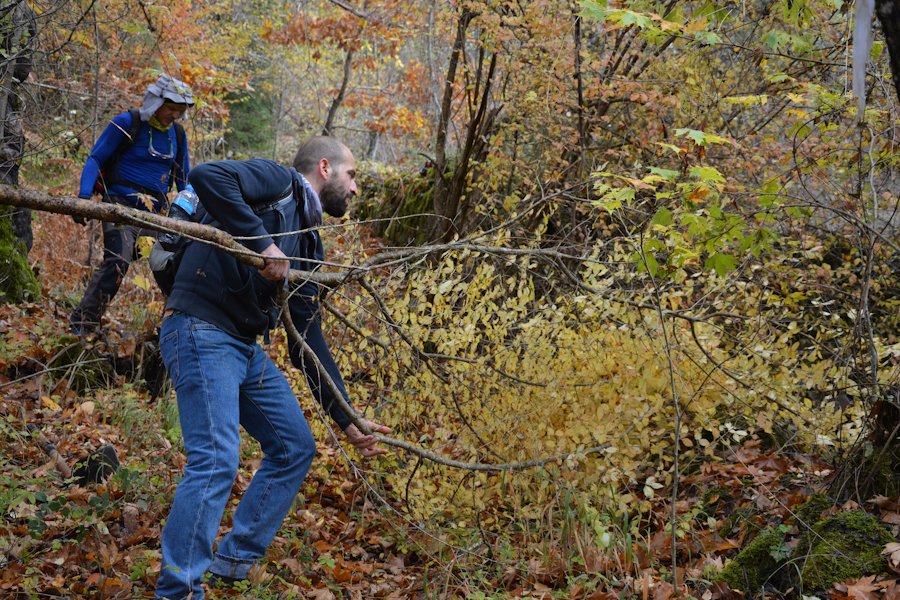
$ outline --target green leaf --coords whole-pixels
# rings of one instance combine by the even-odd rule
[[[660,252],[665,250],[665,244],[660,240],[653,238],[645,238],[642,244],[642,248],[645,254],[650,254],[656,252]]]
[[[646,272],[653,276],[657,275],[658,269],[658,263],[655,257],[650,253],[635,252],[632,256],[632,259],[636,264],[638,272]]]
[[[718,275],[723,276],[736,268],[737,262],[734,257],[726,254],[719,253],[715,253],[708,257],[705,263],[705,267],[708,269],[713,269]]]
[[[695,40],[701,44],[706,45],[711,45],[718,44],[722,42],[722,40],[720,36],[714,32],[708,31],[699,31],[694,34]]]
[[[610,200],[606,201],[598,201],[594,202],[594,205],[607,211],[611,213],[618,209],[622,207],[622,202],[617,200]]]
[[[671,170],[654,167],[650,167],[649,169],[651,173],[659,176],[668,181],[674,182],[679,176],[680,172],[675,170]]]
[[[723,183],[726,181],[723,175],[714,167],[695,166],[690,169],[689,174],[694,178],[709,183]]]
[[[628,10],[619,11],[621,14],[620,21],[623,26],[635,26],[641,29],[648,29],[653,27],[652,19],[646,15]]]
[[[731,141],[726,138],[713,134],[689,128],[680,128],[675,131],[676,136],[683,137],[687,137],[694,141],[697,146],[704,146],[710,143],[725,143]]]
[[[884,49],[884,42],[879,40],[872,43],[872,46],[870,52],[870,56],[873,61],[877,61],[883,53]]]
[[[773,51],[777,51],[784,45],[790,41],[790,37],[786,32],[779,30],[772,30],[763,35],[761,39],[762,42]]]
[[[664,226],[669,227],[673,222],[673,214],[671,210],[666,207],[660,207],[652,219],[651,224]]]
[[[592,19],[598,21],[605,21],[607,16],[607,0],[581,0],[580,3],[582,10],[581,15],[586,18]]]
[[[701,146],[705,145],[706,141],[706,136],[704,132],[697,130],[686,128],[680,128],[675,131],[676,136],[683,137],[685,136],[689,138],[694,141],[696,145]]]
[[[654,142],[655,144],[671,151],[677,154],[681,154],[685,150],[672,144],[661,142]]]

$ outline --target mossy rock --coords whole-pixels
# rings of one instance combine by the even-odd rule
[[[798,528],[802,531],[808,531],[814,524],[818,522],[823,512],[833,505],[824,494],[812,494],[807,500],[794,511],[795,516]]]
[[[787,559],[788,553],[785,546],[785,539],[783,534],[778,528],[766,528],[752,541],[731,561],[713,579],[726,583],[730,588],[752,593],[762,589],[766,584],[773,583]]]
[[[418,173],[391,174],[385,175],[376,174],[361,176],[360,185],[361,192],[360,197],[354,204],[354,215],[361,220],[376,220],[375,229],[377,234],[393,244],[401,246],[418,245],[427,242],[433,208],[434,179],[430,172],[424,176]]]
[[[27,254],[24,246],[13,233],[11,219],[13,208],[4,206],[0,211],[0,302],[17,304],[38,299],[40,295],[40,286],[27,260]]]
[[[794,553],[791,561],[800,568],[801,589],[808,591],[826,590],[836,583],[882,572],[887,567],[881,553],[884,545],[895,540],[873,515],[860,511],[850,511],[836,514],[817,523],[813,528],[812,535],[804,536]]]
[[[66,380],[68,387],[79,394],[92,389],[106,389],[116,380],[116,375],[112,357],[100,350],[97,346],[83,343],[77,337],[66,335],[59,338],[56,342],[58,349],[55,353],[53,361],[48,365],[55,376],[54,381]]]

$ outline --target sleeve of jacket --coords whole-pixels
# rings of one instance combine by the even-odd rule
[[[318,310],[318,303],[304,296],[294,295],[290,302],[291,317],[295,326],[317,357],[327,373],[340,391],[345,401],[350,402],[346,387],[325,339],[321,327],[321,320]],[[345,429],[352,422],[335,400],[330,387],[325,381],[313,361],[305,360],[302,354],[302,349],[298,344],[290,349],[291,363],[297,368],[303,370],[312,394],[341,429]]]
[[[290,172],[271,161],[252,160],[248,161],[225,161],[204,163],[191,169],[188,178],[205,210],[220,223],[224,230],[235,237],[246,238],[239,241],[251,251],[260,252],[272,244],[273,240],[262,221],[251,209],[251,205],[259,204],[278,197],[278,188],[283,190],[285,177],[290,178]]]
[[[128,132],[131,126],[131,113],[125,112],[114,117],[98,138],[86,162],[81,175],[79,189],[79,198],[87,199],[91,198],[97,180],[104,165],[108,163],[121,144],[127,141]]]

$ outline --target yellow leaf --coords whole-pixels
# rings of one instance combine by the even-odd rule
[[[61,409],[60,405],[48,396],[44,395],[46,396],[41,396],[41,400],[42,406],[51,410],[56,411],[62,410]]]
[[[145,291],[149,291],[152,287],[152,283],[143,275],[137,275],[133,278],[133,282],[136,286]]]
[[[138,251],[138,255],[142,258],[147,258],[155,242],[154,238],[147,236],[140,236],[137,241],[136,244]]]

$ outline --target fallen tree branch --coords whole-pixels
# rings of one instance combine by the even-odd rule
[[[78,216],[139,227],[161,232],[177,232],[193,240],[212,244],[252,267],[263,268],[264,262],[262,256],[247,249],[226,232],[213,227],[193,222],[173,219],[149,212],[111,203],[98,202],[62,196],[53,196],[40,192],[0,184],[0,204],[22,207],[48,212]],[[350,279],[362,277],[363,272],[354,272],[345,274],[325,273],[310,271],[291,270],[290,279],[296,283],[311,281],[328,286],[336,286]]]

